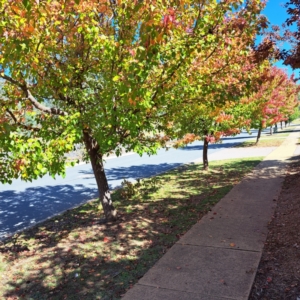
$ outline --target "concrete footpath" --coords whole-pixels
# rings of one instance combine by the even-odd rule
[[[203,300],[248,299],[257,270],[268,231],[267,226],[272,217],[285,175],[285,170],[290,158],[294,155],[300,132],[295,131],[290,134],[283,143],[269,154],[265,158],[254,170],[237,185],[206,215],[185,234],[139,281],[134,287],[125,294],[123,300]]]

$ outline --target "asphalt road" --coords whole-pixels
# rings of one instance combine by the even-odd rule
[[[49,176],[46,176],[33,182],[24,182],[20,180],[14,180],[12,184],[0,185],[0,239],[19,230],[32,225],[54,215],[76,206],[98,196],[97,188],[92,169],[90,164],[81,164],[69,169],[68,167],[65,179],[59,176],[55,179]],[[106,173],[111,189],[120,186],[124,178],[128,180],[149,177],[186,163],[193,161],[202,157],[202,142],[195,142],[186,147],[179,149],[159,150],[157,154],[152,156],[144,155],[141,157],[136,154],[125,155],[121,157],[108,159],[105,164]],[[222,144],[213,144],[209,145],[209,154],[231,147],[246,140],[254,139],[256,135],[256,131],[250,136],[246,133],[242,133],[237,136],[224,138]]]

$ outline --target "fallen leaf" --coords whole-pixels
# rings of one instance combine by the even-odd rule
[[[235,247],[237,245],[234,243],[230,243],[230,247]]]

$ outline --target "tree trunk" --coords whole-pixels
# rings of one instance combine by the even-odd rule
[[[274,134],[273,133],[273,129],[271,125],[270,127],[270,135]]]
[[[209,143],[205,137],[204,141],[203,154],[203,166],[204,170],[208,170],[208,165],[209,167],[208,160],[208,145]]]
[[[258,131],[256,142],[257,145],[261,136],[262,127],[261,129],[261,126]]]
[[[283,125],[281,120],[280,125],[281,123],[281,131],[283,129]]]
[[[99,194],[99,198],[102,205],[106,220],[109,221],[115,221],[117,217],[117,213],[112,203],[111,195],[108,184],[103,164],[103,157],[99,150],[99,146],[97,142],[92,138],[88,132],[84,131],[84,140],[86,148],[90,158],[93,170],[97,184]]]

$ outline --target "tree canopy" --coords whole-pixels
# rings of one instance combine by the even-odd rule
[[[106,218],[113,219],[117,216],[111,200],[103,163],[103,156],[113,150],[119,155],[121,150],[152,153],[168,139],[167,132],[176,117],[174,110],[188,111],[197,105],[210,102],[212,107],[217,107],[229,101],[235,101],[244,87],[251,84],[251,79],[243,68],[243,58],[248,55],[256,34],[266,26],[266,19],[259,15],[265,4],[258,0],[250,0],[245,3],[239,0],[227,0],[219,1],[205,0],[197,2],[188,0],[165,1],[161,0],[144,1],[132,0],[74,0],[56,1],[44,0],[8,1],[0,0],[0,75],[3,85],[0,101],[0,182],[8,182],[13,178],[20,177],[25,180],[31,180],[48,173],[52,175],[65,173],[66,154],[78,143],[84,144],[93,168]]]

